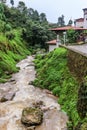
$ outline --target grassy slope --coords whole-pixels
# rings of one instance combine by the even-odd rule
[[[62,48],[59,48],[54,51],[49,53],[49,54],[45,56],[40,56],[39,54],[36,58],[35,62],[37,73],[37,77],[35,81],[34,82],[35,85],[40,87],[48,89],[52,91],[54,95],[58,96],[59,98],[58,102],[60,103],[63,110],[68,114],[71,124],[69,122],[69,126],[71,130],[72,128],[72,123],[74,127],[78,122],[80,120],[77,112],[76,106],[77,102],[78,90],[79,86],[77,81],[76,80],[71,74],[67,66],[67,50],[66,50]]]
[[[30,53],[25,44],[21,38],[20,34],[21,36],[21,34],[20,30],[14,30],[13,32],[15,36],[12,40],[8,40],[5,35],[1,33],[0,36],[0,82],[5,82],[7,78],[9,78],[11,73],[19,71],[18,70],[17,66],[16,68],[16,63],[20,60],[26,57],[27,54],[31,54]]]

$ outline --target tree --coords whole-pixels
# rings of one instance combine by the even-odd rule
[[[36,21],[39,21],[39,14],[37,10],[35,10],[32,16],[32,19]]]
[[[40,22],[47,22],[46,14],[45,13],[41,13],[40,16]]]
[[[6,18],[4,12],[4,6],[1,2],[0,7],[0,20],[5,20]]]
[[[71,19],[70,19],[68,23],[69,26],[72,26],[73,22]]]
[[[63,14],[62,16],[58,17],[58,24],[57,22],[58,26],[64,26],[65,25],[64,16]]]
[[[13,6],[14,4],[14,0],[10,0],[11,5]]]
[[[78,39],[79,33],[78,32],[72,29],[71,29],[67,31],[67,38],[69,43],[73,43],[77,42],[77,37]]]
[[[19,7],[17,7],[20,12],[22,13],[26,8],[25,3],[23,1],[19,1],[18,6]]]
[[[37,21],[39,21],[39,15],[38,11],[31,8],[30,8],[28,9],[27,10],[27,14],[30,19]]]

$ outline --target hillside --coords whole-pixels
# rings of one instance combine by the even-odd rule
[[[83,123],[81,122],[86,122],[86,114],[83,118],[82,116],[85,111],[87,112],[85,107],[81,106],[81,104],[80,100],[78,99],[82,99],[82,93],[84,93],[84,90],[86,90],[86,83],[84,86],[83,84],[84,88],[82,92],[82,87],[82,85],[80,89],[79,89],[80,85],[80,84],[77,79],[77,77],[73,76],[73,75],[70,71],[68,67],[68,52],[67,50],[62,48],[59,48],[51,52],[45,56],[43,56],[37,55],[35,61],[36,68],[37,72],[37,77],[34,82],[34,86],[35,85],[38,87],[49,89],[54,95],[58,96],[58,103],[60,103],[63,111],[64,111],[68,114],[69,120],[68,125],[68,129],[71,130],[75,129],[76,130],[85,130],[87,127],[87,123]],[[82,105],[86,105],[86,102],[84,97],[83,103]],[[81,108],[78,111],[77,106],[77,105]],[[79,95],[78,92],[78,90],[79,91]],[[80,103],[79,106],[78,103],[79,103]]]
[[[13,72],[17,72],[19,70],[16,66],[17,62],[22,59],[26,57],[26,55],[30,54],[29,49],[28,51],[27,46],[21,38],[21,30],[13,30],[14,38],[13,38],[9,40],[9,38],[5,36],[2,32],[0,35],[0,82],[5,82],[7,78],[9,78]]]
[[[46,41],[54,36],[56,36],[49,31],[48,32],[49,25],[47,21],[46,16],[43,12],[39,15],[38,11],[31,8],[27,8],[27,7],[24,2],[20,1],[19,2],[17,7],[12,6],[12,7],[7,6],[6,3],[5,4],[3,0],[1,3],[0,1],[0,82],[4,82],[10,77],[13,72],[17,72],[18,70],[17,66],[16,68],[16,63],[20,60],[24,58],[34,49],[35,49],[35,52],[37,48],[43,48],[47,49]]]

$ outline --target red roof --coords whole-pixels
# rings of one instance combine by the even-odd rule
[[[84,20],[84,18],[80,18],[75,20],[77,22],[83,22]]]
[[[63,27],[53,28],[49,30],[56,31],[66,31],[71,29],[76,30],[87,30],[87,28],[83,28],[71,26],[64,26],[66,27]]]
[[[52,45],[56,45],[56,40],[52,40],[45,43]]]

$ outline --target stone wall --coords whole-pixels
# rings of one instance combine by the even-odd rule
[[[68,50],[68,66],[72,74],[74,74],[80,82],[84,79],[83,78],[87,75],[87,57],[77,52],[70,50]]]

